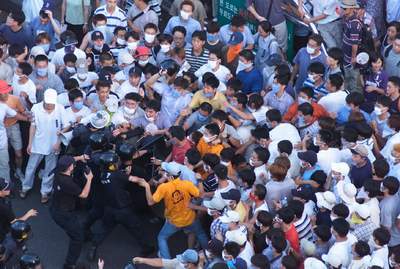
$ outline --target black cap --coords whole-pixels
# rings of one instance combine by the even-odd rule
[[[93,31],[91,35],[91,40],[94,41],[100,39],[104,40],[104,36],[102,32],[98,31]]]
[[[73,164],[75,163],[75,161],[73,157],[69,155],[64,155],[60,157],[57,164],[57,169],[59,172],[63,172],[69,167]]]
[[[10,183],[5,180],[4,178],[0,178],[0,191],[6,191],[10,189]]]
[[[311,186],[312,185],[302,185],[296,189],[292,189],[291,191],[293,196],[298,197],[307,201],[312,200],[313,196],[314,196],[314,192]]]
[[[241,194],[239,190],[235,189],[232,189],[227,192],[221,193],[221,197],[226,200],[233,200],[237,202],[239,202],[241,197]]]
[[[109,71],[111,70],[103,69],[102,69],[99,73],[99,81],[106,82],[112,84],[112,76],[114,74]]]
[[[298,157],[299,159],[309,163],[313,166],[317,163],[317,155],[314,151],[308,150],[303,152],[298,152]]]

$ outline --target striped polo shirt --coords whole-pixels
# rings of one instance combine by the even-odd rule
[[[208,50],[204,48],[202,53],[198,56],[194,55],[193,50],[192,48],[185,48],[185,57],[186,61],[190,64],[191,68],[190,66],[189,72],[195,73],[200,67],[208,63],[209,53],[209,51]]]
[[[94,14],[102,14],[106,16],[107,20],[107,27],[110,32],[113,33],[114,29],[118,26],[127,27],[127,17],[125,11],[118,7],[116,7],[113,13],[109,13],[106,8],[106,5],[102,5],[104,6],[101,6],[95,10]]]

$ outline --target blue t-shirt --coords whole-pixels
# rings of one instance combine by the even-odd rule
[[[239,79],[242,83],[243,84],[243,88],[242,92],[246,94],[255,93],[257,93],[261,91],[263,86],[263,80],[262,75],[260,71],[254,68],[252,70],[248,72],[244,70],[240,71],[237,75],[237,79]]]
[[[293,63],[297,65],[298,67],[298,76],[295,84],[295,88],[297,92],[298,92],[301,87],[308,76],[308,70],[307,70],[310,64],[316,62],[320,62],[326,66],[326,55],[323,53],[316,57],[311,59],[311,58],[310,54],[308,54],[305,47],[300,49],[293,60]]]
[[[341,109],[338,112],[336,120],[338,124],[344,124],[348,122],[348,119],[351,113],[351,109],[347,106],[346,106]],[[371,122],[371,118],[370,114],[369,114],[364,111],[360,109],[361,114],[365,117],[364,118],[368,123]]]
[[[44,24],[41,23],[40,18],[41,17],[35,17],[29,24],[31,32],[32,32],[32,36],[36,36],[41,33],[44,32],[48,33],[51,38],[50,48],[53,49],[55,49],[54,45],[58,42],[58,39],[55,33],[51,23],[50,20],[48,23]]]
[[[30,49],[33,45],[33,37],[31,31],[26,27],[22,27],[19,31],[15,32],[12,31],[10,27],[5,24],[1,24],[3,25],[0,25],[0,35],[4,37],[9,44],[17,44],[28,47]]]
[[[175,16],[170,18],[164,31],[165,34],[169,34],[172,35],[173,28],[177,26],[183,26],[186,30],[187,34],[186,35],[185,41],[190,44],[191,44],[193,32],[197,30],[201,31],[201,24],[196,20],[192,18],[190,18],[186,21],[181,19],[180,16]]]
[[[313,173],[319,170],[322,170],[318,164],[317,164],[312,168],[314,169],[306,170],[304,171],[303,176],[302,175],[303,180],[310,180]]]

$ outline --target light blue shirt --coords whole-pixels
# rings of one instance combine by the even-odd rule
[[[190,44],[191,44],[193,32],[197,30],[201,31],[201,26],[199,22],[196,20],[192,18],[190,18],[186,21],[181,19],[180,16],[175,16],[170,18],[164,31],[165,34],[168,34],[172,35],[173,28],[177,26],[183,26],[186,30],[186,36],[185,41]]]
[[[227,44],[230,39],[232,34],[231,25],[229,24],[221,27],[219,33],[221,43],[222,42],[225,44]],[[250,44],[254,44],[255,43],[253,35],[251,32],[251,31],[248,26],[244,26],[244,32],[242,33],[244,37],[243,42],[243,47],[245,47]]]

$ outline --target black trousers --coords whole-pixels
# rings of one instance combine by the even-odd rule
[[[58,210],[53,207],[50,208],[50,213],[53,219],[56,223],[58,225],[65,231],[70,239],[69,244],[68,250],[65,263],[67,265],[75,265],[80,255],[82,248],[84,240],[84,231],[82,226],[79,221],[77,214],[74,212],[67,212]]]
[[[144,225],[140,225],[143,223],[140,219],[133,211],[130,207],[118,208],[106,207],[102,221],[102,225],[103,227],[102,231],[93,235],[92,244],[98,247],[104,239],[110,234],[116,225],[119,224],[123,225],[128,231],[137,241],[141,247],[145,248],[150,247],[148,240],[143,240],[143,238],[149,238],[143,230],[144,227],[147,227]]]

